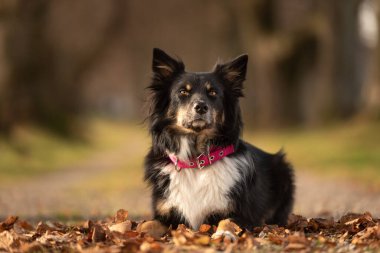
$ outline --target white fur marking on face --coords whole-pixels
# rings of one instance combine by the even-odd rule
[[[177,120],[177,124],[178,126],[183,127],[183,123],[187,114],[187,110],[183,108],[179,108],[177,112],[177,117],[176,115]]]
[[[215,212],[226,213],[230,212],[230,200],[228,195],[232,187],[241,180],[242,176],[240,170],[242,164],[244,169],[250,167],[250,159],[244,155],[232,158],[226,157],[207,167],[202,170],[194,169],[182,169],[180,172],[176,171],[173,164],[169,164],[162,169],[162,173],[170,175],[170,183],[165,195],[165,208],[175,207],[190,224],[193,229],[198,229],[206,217]]]
[[[177,155],[178,158],[182,160],[189,160],[191,155],[191,151],[190,146],[189,139],[185,137],[181,137],[180,140],[180,151]]]

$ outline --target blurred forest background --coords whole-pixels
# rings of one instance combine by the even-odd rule
[[[379,117],[380,104],[378,30],[378,1],[372,0],[310,0],[202,1],[158,1],[118,0],[108,1],[96,0],[64,1],[36,0],[31,1],[1,0],[0,5],[0,88],[1,114],[0,121],[1,131],[8,132],[17,124],[27,121],[33,122],[59,132],[68,133],[73,129],[72,124],[86,114],[99,114],[126,119],[141,119],[141,108],[146,94],[144,88],[149,84],[152,48],[159,47],[179,56],[185,61],[188,71],[209,71],[219,57],[226,60],[243,53],[249,53],[249,68],[246,86],[246,99],[242,100],[246,121],[255,126],[316,125],[333,119],[346,120],[361,114],[373,117]]]
[[[114,177],[108,180],[99,179],[90,184],[93,189],[102,180],[125,191],[125,183],[120,177],[140,178],[142,159],[149,142],[145,129],[134,122],[142,122],[146,115],[147,86],[151,77],[152,47],[160,47],[170,54],[180,56],[189,71],[210,71],[217,59],[227,60],[243,53],[249,54],[248,74],[245,86],[245,98],[241,100],[248,139],[253,129],[251,141],[273,151],[284,145],[297,166],[332,172],[336,170],[340,176],[353,168],[354,175],[375,181],[375,185],[380,185],[380,47],[380,0],[212,0],[203,1],[95,0],[60,1],[46,0],[0,0],[0,178],[0,182],[11,182],[66,166],[77,168],[73,164],[117,146],[125,148],[120,154],[129,164],[118,164]],[[4,210],[13,210],[8,203],[18,198],[12,195],[0,198]],[[132,139],[141,146],[128,147],[135,155],[128,158],[125,144]],[[16,187],[13,194],[22,191]],[[105,163],[104,168],[115,166]],[[87,140],[92,146],[81,142]],[[132,183],[133,188],[140,189]]]

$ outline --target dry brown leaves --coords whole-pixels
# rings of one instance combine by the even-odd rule
[[[212,239],[211,235],[216,231],[216,227],[205,224],[200,227],[199,231],[194,231],[183,225],[174,230],[165,228],[155,221],[139,222],[128,220],[128,212],[120,209],[114,217],[101,221],[87,221],[82,224],[71,226],[55,222],[40,222],[36,226],[12,216],[0,223],[0,252],[149,252],[177,252],[181,251],[194,252],[212,252],[224,250],[229,251],[247,251],[258,250],[264,252],[324,252],[328,251],[347,252],[357,252],[370,251],[375,252],[380,249],[380,221],[373,218],[370,213],[358,214],[347,214],[338,220],[317,218],[307,219],[301,216],[293,215],[289,218],[289,223],[287,227],[270,226],[256,227],[250,232],[238,229],[236,231],[237,241],[223,240],[222,238]]]

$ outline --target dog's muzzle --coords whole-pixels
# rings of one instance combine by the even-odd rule
[[[177,119],[178,124],[186,128],[191,129],[197,132],[207,129],[211,128],[214,123],[213,121],[212,112],[210,109],[209,105],[202,100],[199,100],[194,102],[186,108],[180,109],[177,114]]]

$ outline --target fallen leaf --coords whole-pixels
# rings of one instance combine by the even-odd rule
[[[132,238],[136,237],[140,235],[140,232],[134,231],[127,231],[123,234],[128,238]]]
[[[149,252],[151,249],[150,243],[146,242],[143,242],[140,246],[140,251],[145,252]]]
[[[48,245],[53,244],[67,242],[68,240],[69,239],[65,235],[58,232],[54,231],[56,233],[49,233],[48,231],[40,237],[35,240],[37,241],[44,245]]]
[[[162,249],[161,245],[155,242],[151,243],[144,241],[146,242],[143,242],[140,246],[140,251],[145,252],[161,252],[162,250]]]
[[[155,238],[155,239],[159,239],[167,232],[167,228],[158,221],[154,220],[150,221],[147,221],[142,223],[138,225],[136,231],[140,233],[145,233]]]
[[[47,252],[44,247],[40,243],[35,241],[35,242],[23,244],[20,249],[22,251],[20,252],[28,253],[43,252]]]
[[[212,229],[211,225],[206,224],[202,224],[199,229],[199,232],[203,233],[207,233],[210,232],[211,227]]]
[[[254,242],[259,245],[266,245],[270,243],[269,241],[263,238],[261,238],[257,237],[259,238],[254,238]]]
[[[89,232],[92,228],[94,223],[92,222],[94,221],[88,220],[86,221],[85,221],[82,227],[83,231],[85,232]]]
[[[194,239],[193,241],[194,243],[199,245],[206,246],[210,244],[211,238],[208,236],[204,235]]]
[[[229,219],[224,219],[226,220],[221,220],[218,225],[216,233],[217,232],[221,230],[222,231],[228,231],[232,233],[233,234],[237,234],[241,232],[242,230],[237,224],[233,222]]]
[[[31,224],[26,221],[18,221],[16,224],[16,225],[25,230],[30,231],[34,230],[34,228]]]
[[[92,238],[92,242],[97,242],[104,241],[106,238],[106,234],[103,228],[98,224],[94,224],[93,226],[91,240]]]
[[[324,218],[315,218],[312,220],[315,220],[318,224],[320,228],[324,229],[328,229],[334,227],[335,223],[333,218],[326,219]]]
[[[53,231],[54,229],[46,224],[47,223],[41,222],[39,222],[36,229],[36,233],[40,235],[44,234],[47,231]]]
[[[131,221],[127,221],[129,220],[109,226],[109,230],[113,232],[115,232],[115,231],[123,234],[124,233],[127,231],[130,231],[132,227],[132,225]]]
[[[162,248],[163,250],[162,244],[161,244],[157,242],[152,242],[150,245],[151,250],[154,251],[158,251],[158,252],[162,251]]]
[[[5,230],[9,230],[13,228],[14,223],[16,223],[18,219],[18,217],[16,216],[11,216],[7,217],[4,221],[0,223],[0,232],[4,231]]]
[[[287,228],[292,229],[290,230],[295,230],[302,231],[308,226],[308,222],[307,219],[299,215],[292,214],[290,215],[289,215]]]
[[[3,249],[7,250],[8,251],[13,251],[10,249],[18,247],[20,243],[19,240],[16,235],[7,230],[0,233],[0,250]]]
[[[295,233],[286,237],[286,240],[290,243],[307,244],[309,244],[309,242],[305,236],[305,234],[299,232],[295,232]]]
[[[355,241],[359,240],[362,241],[368,239],[379,239],[380,241],[380,226],[379,224],[375,225],[377,226],[369,227],[361,231],[354,236],[353,241],[355,240]]]
[[[334,223],[335,224],[333,219],[315,218],[313,218],[309,220],[308,221],[307,229],[311,231],[316,231],[322,229],[328,229],[334,227]]]
[[[132,240],[128,240],[130,241],[126,241],[124,245],[122,246],[120,251],[123,252],[138,252],[140,248],[140,243],[137,243],[139,242]]]
[[[339,243],[344,243],[345,241],[348,237],[348,232],[347,231],[342,235],[341,235],[339,239]]]
[[[181,233],[177,231],[172,231],[173,240],[174,244],[178,246],[185,245],[187,242],[187,240],[185,236]]]
[[[278,235],[273,234],[269,234],[268,236],[268,240],[272,243],[279,245],[283,243],[284,239],[284,238]]]
[[[368,212],[367,212],[363,214],[352,213],[348,213],[340,218],[338,222],[342,224],[346,224],[347,225],[356,223],[360,221],[365,221],[372,222],[373,220],[372,215]]]
[[[123,209],[119,209],[116,214],[114,219],[115,221],[115,223],[120,223],[126,221],[128,216],[128,211],[127,211]]]

